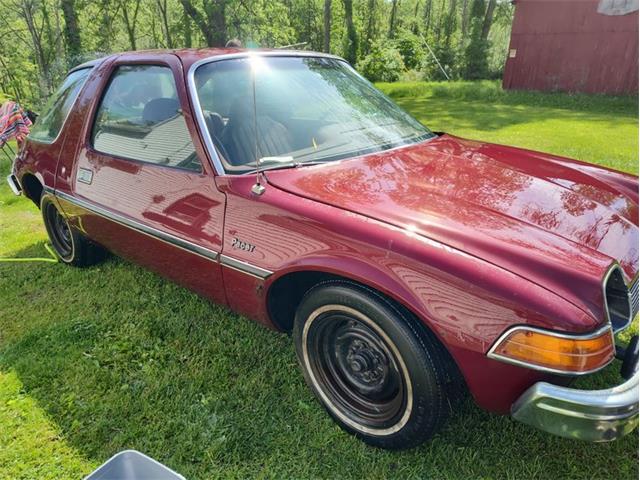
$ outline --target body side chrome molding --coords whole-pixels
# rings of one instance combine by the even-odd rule
[[[203,257],[217,262],[219,259],[219,253],[204,247],[200,246],[182,238],[154,228],[111,211],[93,203],[70,195],[60,191],[51,192],[57,197],[75,205],[90,211],[100,216],[113,221],[121,225],[146,235]]]
[[[573,334],[554,331],[526,325],[519,325],[509,328],[498,337],[489,350],[486,357],[499,361],[534,370],[565,376],[581,376],[593,373],[604,368],[614,360],[615,356],[606,364],[595,369],[581,372],[571,372],[537,365],[503,356],[495,352],[499,345],[510,335],[516,331],[522,330],[527,331],[533,331],[561,338],[569,339],[586,340],[597,337],[608,331],[611,331],[612,341],[614,345],[613,331],[608,323],[592,332],[584,334]]]
[[[80,199],[66,193],[45,186],[44,191],[70,203],[143,234],[216,262],[220,263],[224,266],[240,272],[263,280],[270,276],[273,272],[251,264],[200,246],[182,238],[176,236],[146,225],[111,211],[86,200]]]
[[[264,279],[268,278],[273,272],[237,259],[221,254],[220,259],[221,264],[227,267],[255,277],[257,278]]]

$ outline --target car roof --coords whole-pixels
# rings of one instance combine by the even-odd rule
[[[97,66],[107,59],[116,56],[126,54],[129,58],[139,56],[140,58],[149,59],[157,55],[175,54],[181,61],[186,71],[192,65],[197,62],[206,59],[229,55],[241,55],[251,53],[281,54],[284,56],[293,56],[297,55],[306,56],[319,56],[340,59],[340,57],[324,53],[301,50],[269,49],[222,48],[186,48],[184,49],[167,49],[145,50],[123,52],[109,55],[83,63],[71,69],[69,73],[78,70]]]
[[[198,62],[223,56],[242,56],[250,54],[255,54],[291,56],[310,56],[334,58],[342,60],[341,58],[331,54],[304,50],[274,49],[257,49],[235,48],[202,48],[198,49],[185,49],[173,50],[172,53],[179,57],[186,71],[193,65]]]
[[[69,70],[68,74],[78,70],[94,67],[100,64],[107,58],[109,58],[109,56],[105,56],[107,57],[104,57],[85,62],[76,66]]]

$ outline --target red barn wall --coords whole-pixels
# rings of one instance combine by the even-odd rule
[[[516,0],[509,54],[505,66],[503,85],[504,89],[514,89],[618,94],[638,92],[638,12],[620,16],[610,16],[597,13],[598,0]]]

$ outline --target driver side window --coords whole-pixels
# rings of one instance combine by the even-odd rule
[[[95,120],[92,133],[92,143],[95,150],[113,156],[166,166],[200,172],[202,168],[194,149],[190,134],[180,108],[175,82],[171,69],[167,67],[151,65],[119,66],[114,73],[101,101]]]

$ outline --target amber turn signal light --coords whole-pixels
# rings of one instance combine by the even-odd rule
[[[577,374],[589,373],[607,365],[615,357],[615,348],[610,327],[605,328],[589,335],[574,336],[525,327],[516,327],[499,339],[489,353],[489,357],[532,368],[560,373]]]

